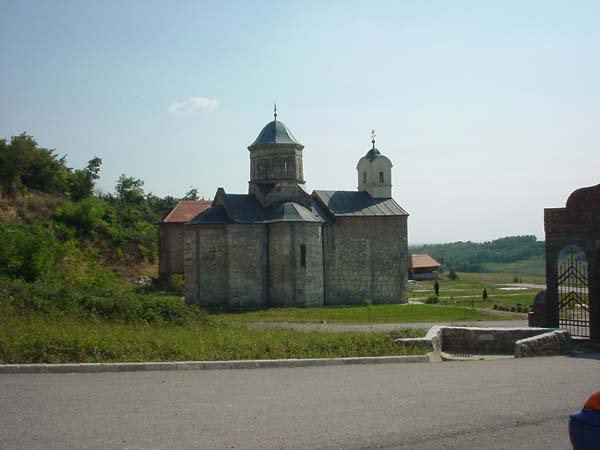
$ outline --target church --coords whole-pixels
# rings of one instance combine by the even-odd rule
[[[357,191],[306,190],[303,168],[303,146],[277,117],[275,111],[275,119],[267,124],[248,148],[250,159],[250,180],[247,194],[232,194],[219,187],[211,204],[183,225],[183,266],[186,302],[190,304],[239,308],[279,306],[357,305],[369,300],[374,303],[407,303],[408,261],[407,236],[407,213],[392,197],[392,162],[376,148],[373,135],[372,146],[357,164]]]

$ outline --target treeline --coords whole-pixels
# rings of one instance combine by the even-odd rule
[[[466,272],[486,272],[485,263],[506,263],[519,261],[534,257],[544,257],[544,242],[539,240],[533,235],[506,237],[483,243],[475,243],[470,241],[439,244],[430,244],[411,247],[410,253],[428,253],[440,262],[443,262],[445,269]]]
[[[0,214],[0,275],[22,278],[30,282],[41,276],[42,272],[54,270],[55,266],[68,259],[67,255],[75,250],[89,254],[93,253],[105,263],[112,263],[123,267],[142,262],[154,263],[157,258],[157,232],[155,224],[162,214],[177,204],[179,199],[171,196],[161,198],[144,191],[142,180],[123,174],[118,180],[113,193],[98,193],[95,189],[102,163],[101,158],[93,157],[84,168],[74,169],[67,166],[65,157],[59,157],[54,150],[40,147],[32,136],[21,134],[8,140],[0,138],[0,198],[3,202],[3,210],[11,209],[14,214]],[[197,198],[197,191],[193,189],[187,194],[187,198]]]
[[[32,136],[21,134],[8,140],[0,139],[0,316],[7,317],[16,314],[67,314],[91,320],[159,322],[182,323],[191,312],[185,309],[181,299],[150,285],[139,285],[128,282],[131,275],[148,275],[157,259],[157,230],[155,224],[163,212],[173,207],[179,199],[172,197],[161,198],[144,191],[142,180],[124,174],[118,179],[113,193],[100,193],[95,189],[102,163],[100,158],[94,156],[82,170],[67,167],[65,157],[59,157],[54,150],[40,147]],[[197,190],[193,189],[186,194],[188,198],[197,198]]]

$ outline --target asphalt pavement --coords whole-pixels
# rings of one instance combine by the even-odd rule
[[[141,449],[411,449],[569,449],[567,430],[568,413],[579,409],[590,394],[600,388],[600,362],[597,356],[582,357],[554,357],[489,361],[235,370],[70,374],[0,375],[0,450]]]

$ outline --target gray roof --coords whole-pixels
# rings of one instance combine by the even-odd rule
[[[220,224],[231,223],[223,206],[217,205],[219,206],[212,206],[202,212],[189,222],[187,224]]]
[[[380,151],[374,147],[370,149],[365,156],[371,162],[376,158],[381,155]]]
[[[392,198],[373,198],[367,192],[349,191],[314,191],[313,195],[317,197],[326,209],[334,216],[408,216],[408,213]]]
[[[245,194],[227,194],[225,193],[220,196],[223,200],[223,206],[219,205],[213,206],[204,211],[187,224],[193,225],[204,224],[215,224],[238,223],[247,224],[285,222],[322,222],[324,221],[315,208],[307,208],[297,203],[289,202],[264,208],[253,195]]]
[[[262,130],[256,139],[248,148],[251,149],[259,145],[283,144],[288,145],[294,145],[303,148],[303,146],[293,135],[283,122],[275,120],[268,123]]]

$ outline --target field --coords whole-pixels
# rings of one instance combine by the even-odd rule
[[[473,306],[478,309],[493,309],[495,305],[501,305],[508,308],[515,307],[519,304],[530,308],[537,293],[541,291],[544,287],[531,287],[534,282],[546,281],[526,276],[522,277],[523,283],[512,283],[512,276],[502,273],[495,274],[491,273],[478,274],[468,273],[458,273],[458,279],[453,281],[445,279],[439,279],[440,289],[439,304],[451,306]],[[419,281],[413,290],[409,291],[410,299],[414,301],[425,301],[434,294],[434,281]],[[488,295],[487,299],[483,299],[483,291],[485,287]],[[521,318],[526,318],[522,314]]]
[[[544,258],[539,257],[536,257],[512,263],[486,263],[485,268],[496,275],[505,274],[511,276],[511,280],[515,276],[535,282],[543,282],[545,279],[545,263]]]

